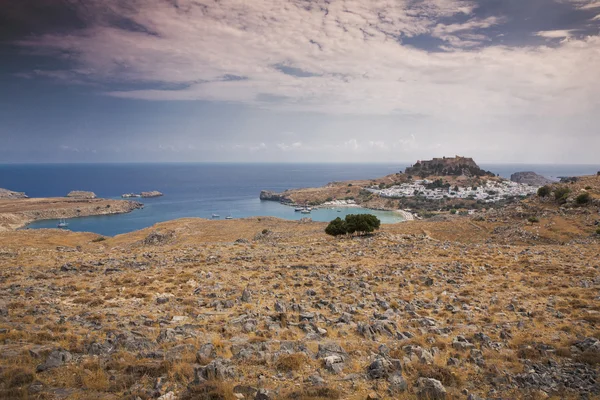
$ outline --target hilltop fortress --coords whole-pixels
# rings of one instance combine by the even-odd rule
[[[453,158],[433,158],[433,160],[422,161],[418,161],[412,166],[405,169],[405,174],[419,176],[424,178],[431,175],[440,176],[459,176],[463,175],[468,177],[481,176],[496,176],[489,171],[485,171],[478,166],[472,158],[457,156]]]

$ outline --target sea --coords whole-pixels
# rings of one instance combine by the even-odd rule
[[[0,164],[0,188],[23,192],[32,197],[62,197],[72,190],[94,191],[98,197],[119,199],[123,193],[157,190],[163,193],[163,197],[134,200],[144,203],[144,208],[127,214],[75,218],[68,221],[70,230],[92,232],[108,236],[112,236],[145,228],[164,221],[189,217],[197,217],[211,219],[213,214],[218,214],[222,220],[227,216],[238,218],[261,216],[272,216],[290,220],[296,220],[307,216],[277,202],[261,201],[259,195],[261,190],[281,191],[292,188],[317,187],[333,181],[374,178],[401,171],[410,163],[384,164],[297,164],[175,163],[131,163],[127,164]],[[480,164],[484,168],[508,179],[512,173],[522,171],[534,171],[553,180],[563,176],[596,174],[600,169],[600,165],[570,165]],[[370,210],[359,208],[338,207],[313,210],[309,217],[316,221],[327,221],[353,213],[373,213],[385,224],[403,222],[402,216],[396,212]],[[58,221],[53,219],[33,222],[26,228],[56,228]]]

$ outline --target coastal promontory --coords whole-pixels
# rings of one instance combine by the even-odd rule
[[[2,188],[0,188],[0,199],[18,199],[27,198],[28,196],[23,192],[17,192]]]
[[[118,200],[95,198],[94,199],[84,198],[63,197],[61,198],[6,198],[0,199],[0,231],[11,230],[21,228],[34,221],[40,220],[59,219],[66,219],[89,216],[118,214],[131,212],[136,209],[143,208],[143,204],[137,202],[125,200]]]

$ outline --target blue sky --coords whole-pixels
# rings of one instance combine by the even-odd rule
[[[180,0],[25,0],[4,3],[0,12],[0,162],[230,161],[399,162],[461,153],[482,162],[594,163],[598,161],[600,110],[600,1],[596,0],[285,0],[244,1]]]

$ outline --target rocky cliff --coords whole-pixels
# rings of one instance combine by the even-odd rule
[[[451,158],[446,157],[440,158],[435,158],[431,160],[422,161],[418,161],[412,166],[405,169],[405,174],[417,176],[424,178],[430,176],[461,176],[461,175],[469,177],[476,176],[495,176],[493,173],[483,170],[476,164],[472,158],[458,156]]]
[[[274,201],[287,203],[291,203],[293,201],[281,193],[278,193],[271,191],[264,190],[260,192],[260,200],[270,201]]]
[[[6,189],[0,188],[0,199],[17,199],[26,198],[28,197],[25,193],[21,192],[17,192]]]
[[[554,182],[534,172],[530,171],[525,172],[518,172],[511,175],[511,181],[518,183],[524,184],[528,184],[534,186],[543,186]]]

